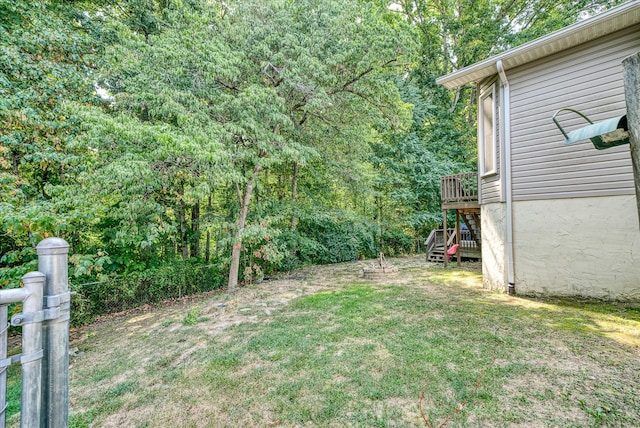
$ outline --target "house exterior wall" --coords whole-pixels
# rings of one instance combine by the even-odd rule
[[[516,290],[518,294],[572,295],[617,300],[640,301],[640,234],[635,196],[609,196],[607,197],[575,198],[514,202],[514,247]],[[487,243],[490,248],[500,244]]]
[[[556,110],[567,107],[579,110],[595,122],[626,114],[621,62],[624,58],[640,50],[640,24],[519,67],[506,71],[511,93],[511,134],[515,288],[518,294],[576,295],[597,298],[640,301],[640,237],[635,199],[634,180],[628,144],[601,151],[595,149],[589,140],[564,146],[564,138],[551,119]],[[505,208],[500,199],[504,173],[481,179],[482,250],[484,283],[486,287],[504,290],[507,284]],[[583,119],[571,113],[563,113],[558,118],[567,132],[588,124]],[[502,144],[498,144],[501,154],[498,158],[500,165],[504,162]]]
[[[621,63],[624,58],[640,50],[640,24],[523,66],[507,71],[511,92],[511,108],[512,188],[514,201],[562,198],[634,194],[633,176],[628,145],[620,146],[602,151],[596,150],[589,140],[569,145],[563,145],[564,138],[551,119],[555,111],[564,107],[571,107],[582,112],[595,122],[625,114],[624,88]],[[558,118],[567,132],[589,124],[573,113],[564,112]]]
[[[505,216],[506,214],[505,203],[489,203],[481,205],[481,213],[482,245],[481,249],[482,257],[483,285],[487,288],[498,290],[505,290],[506,278],[505,233]]]

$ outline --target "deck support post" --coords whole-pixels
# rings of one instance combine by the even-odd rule
[[[448,236],[447,215],[447,209],[443,209],[443,235],[444,241],[443,245],[444,247],[443,264],[445,268],[447,267],[448,263]]]
[[[456,227],[455,231],[456,235],[456,244],[458,244],[457,259],[457,266],[460,267],[461,265],[461,259],[462,247],[460,227],[460,210],[456,210]]]

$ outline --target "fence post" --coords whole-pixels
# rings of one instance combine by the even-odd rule
[[[49,428],[66,428],[68,424],[68,388],[69,341],[70,305],[70,296],[68,284],[68,243],[60,238],[47,238],[39,243],[36,248],[38,256],[38,270],[46,275],[44,298],[47,309],[59,307],[60,315],[56,318],[43,322],[43,338],[44,354],[42,368],[42,393],[41,426]]]
[[[22,327],[22,354],[21,358],[22,370],[21,422],[21,428],[35,428],[40,426],[41,410],[41,378],[43,353],[42,344],[42,322],[35,321],[26,323]],[[27,296],[23,303],[23,314],[27,316],[42,313],[43,299],[43,289],[46,276],[40,272],[31,272],[22,277],[24,287],[27,292]]]
[[[1,362],[0,373],[0,428],[5,428],[6,408],[6,404],[7,369],[10,364],[10,359],[7,359],[7,347],[8,349],[7,341],[9,325],[8,320],[8,309],[7,305],[1,304],[0,307],[0,358]]]

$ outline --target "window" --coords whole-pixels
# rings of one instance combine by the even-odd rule
[[[479,134],[480,142],[479,146],[480,164],[480,172],[481,176],[496,174],[496,132],[494,92],[495,84],[494,84],[481,93],[479,109]]]

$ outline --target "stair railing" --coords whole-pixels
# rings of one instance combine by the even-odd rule
[[[429,260],[430,253],[436,248],[436,240],[437,230],[433,229],[430,234],[424,243],[426,248],[426,256],[425,261]]]
[[[449,237],[447,241],[447,248],[450,248],[453,244],[457,243],[456,240],[456,234],[455,229],[448,229],[448,233]]]

